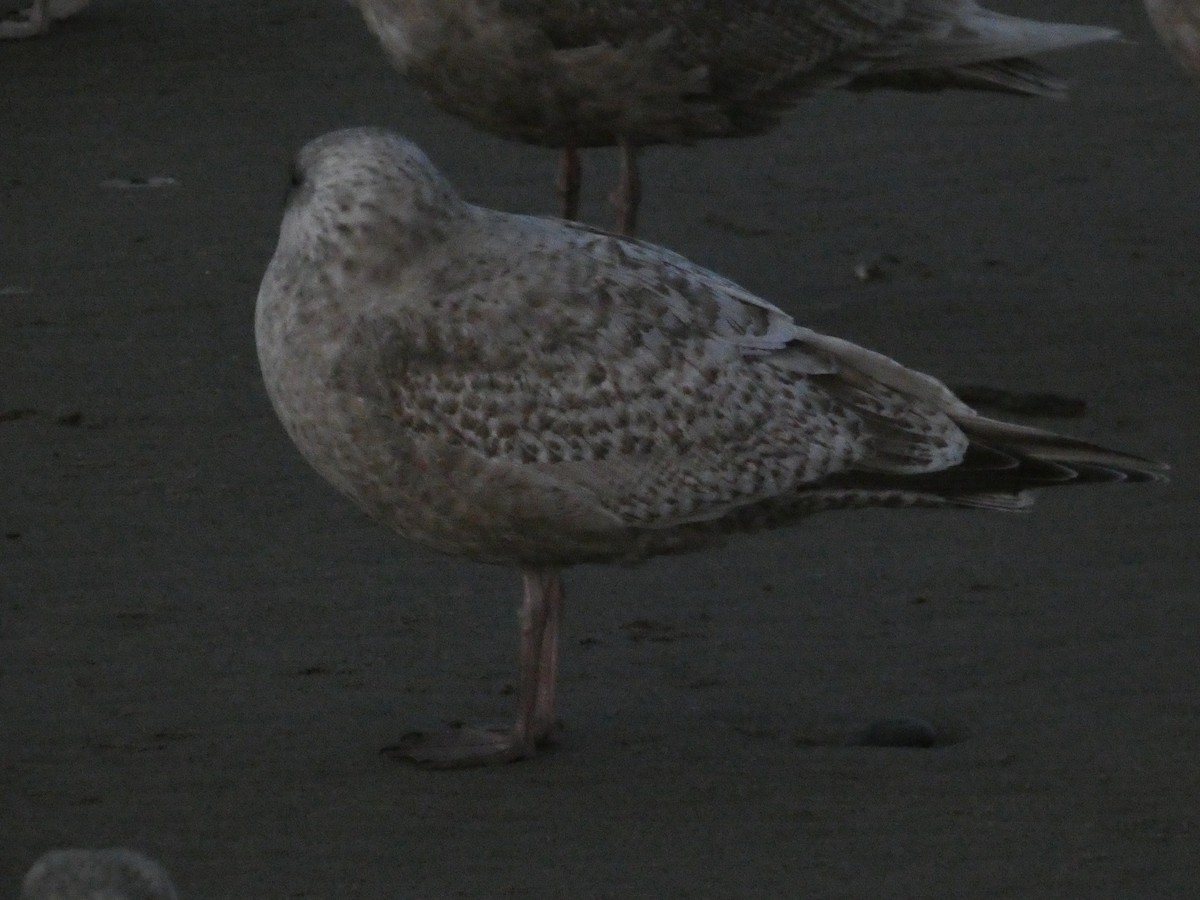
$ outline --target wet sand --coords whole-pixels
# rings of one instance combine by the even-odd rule
[[[517,211],[552,212],[555,154],[491,139],[435,110],[395,75],[351,7],[337,0],[183,3],[100,0],[42,40],[0,44],[0,346],[0,893],[14,894],[24,869],[49,846],[129,844],[163,861],[187,897],[1187,897],[1200,879],[1200,767],[1198,444],[1200,95],[1157,43],[1139,5],[1129,0],[995,3],[1006,11],[1119,26],[1134,42],[1060,54],[1048,62],[1075,85],[1066,103],[977,95],[830,94],[810,101],[768,138],[646,152],[643,234],[739,280],[814,327],[879,349],[950,382],[1054,393],[1087,402],[1083,417],[1036,422],[1173,464],[1172,484],[1045,493],[1030,516],[888,511],[832,514],[707,555],[569,573],[560,747],[529,764],[445,774],[401,766],[378,753],[410,727],[511,716],[517,580],[513,572],[438,558],[367,521],[308,469],[273,418],[258,375],[252,332],[254,296],[275,241],[291,155],[304,140],[335,127],[375,123],[406,132],[473,201]],[[929,720],[940,739],[928,750],[848,745],[868,722],[901,715]],[[613,153],[585,154],[585,219],[608,225]]]

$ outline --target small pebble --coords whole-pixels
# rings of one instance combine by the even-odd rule
[[[160,176],[138,177],[116,177],[106,179],[100,182],[100,186],[105,188],[129,190],[154,189],[173,187],[178,185],[178,180],[170,176]]]
[[[879,260],[867,260],[863,259],[856,262],[854,269],[855,278],[861,282],[866,283],[880,280],[885,277],[884,269]]]
[[[860,746],[883,747],[914,747],[927,748],[936,744],[937,734],[932,724],[925,720],[917,718],[904,717],[891,719],[882,719],[871,723],[858,734],[852,743]]]

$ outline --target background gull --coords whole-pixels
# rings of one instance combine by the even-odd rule
[[[1165,466],[1055,434],[978,416],[938,381],[869,350],[804,328],[765,300],[665,249],[571,223],[492,211],[464,203],[415,146],[390,132],[359,128],[320,137],[300,150],[276,252],[263,279],[256,312],[256,340],[267,392],[288,433],[317,470],[376,519],[441,552],[520,568],[524,578],[518,719],[512,732],[462,729],[406,737],[402,752],[426,764],[459,765],[523,758],[552,735],[562,568],[584,562],[632,561],[709,546],[733,533],[789,524],[820,510],[862,507],[961,507],[1013,511],[1028,507],[1027,488],[1101,481],[1161,479]]]
[[[122,848],[103,849],[64,849],[48,851],[33,864],[22,883],[21,900],[177,900],[178,895],[167,872],[159,863],[133,850]]]
[[[580,179],[579,147],[619,146],[622,172],[614,197],[622,233],[634,231],[640,194],[635,155],[641,146],[763,134],[799,99],[821,88],[886,86],[923,90],[954,86],[1048,96],[1062,95],[1065,86],[1025,56],[1117,37],[1115,30],[1093,26],[1041,23],[992,12],[969,0],[706,0],[354,0],[396,67],[443,108],[490,132],[528,143],[563,149],[559,186],[564,218],[576,218]]]
[[[1145,6],[1151,22],[1164,44],[1172,54],[1193,76],[1200,78],[1200,0],[1145,0]]]

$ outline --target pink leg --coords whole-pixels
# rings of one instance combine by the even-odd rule
[[[525,589],[525,600],[522,610],[521,646],[519,663],[521,684],[518,718],[513,731],[519,742],[530,748],[530,756],[535,745],[551,742],[557,724],[554,714],[554,699],[558,652],[558,634],[563,596],[561,577],[556,571],[526,570],[523,574]]]
[[[536,691],[536,702],[533,713],[532,732],[535,743],[548,743],[552,741],[558,728],[558,722],[555,716],[555,694],[558,660],[558,642],[564,596],[562,580],[557,571],[542,574],[546,615],[539,655],[539,662]],[[526,579],[539,576],[526,574]]]
[[[555,570],[529,570],[523,572],[525,590],[521,614],[518,713],[512,730],[456,727],[434,732],[412,732],[403,736],[399,745],[384,748],[384,754],[436,768],[469,767],[516,761],[533,756],[537,745],[552,741],[557,724],[554,714],[554,696],[558,651],[558,634],[563,598],[561,575]]]
[[[579,154],[576,147],[569,145],[563,148],[560,160],[560,167],[557,184],[557,191],[561,200],[562,218],[569,220],[574,220],[578,218],[578,209],[581,185],[581,164]]]
[[[620,161],[620,173],[617,187],[610,199],[617,211],[617,230],[620,234],[632,236],[635,231],[641,196],[641,188],[640,177],[637,166],[637,147],[623,138],[619,143]]]

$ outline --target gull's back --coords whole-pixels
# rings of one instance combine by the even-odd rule
[[[928,89],[952,86],[995,89],[1038,95],[1061,95],[1064,84],[1025,56],[1116,37],[1111,28],[1036,22],[989,12],[970,0],[742,0],[554,0],[354,0],[395,64],[440,105],[486,129],[511,138],[549,146],[684,143],[707,137],[756,134],[775,126],[784,111],[815,90],[841,85]]]

